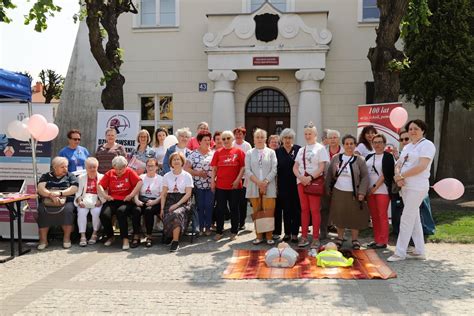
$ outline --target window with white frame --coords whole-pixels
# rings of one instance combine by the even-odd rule
[[[292,11],[294,11],[294,1],[296,0],[246,0],[246,4],[245,2],[246,8],[243,10],[246,12],[253,12],[255,11],[262,6],[264,2],[268,2],[272,4],[274,7],[283,12]]]
[[[379,20],[380,14],[379,10],[377,6],[377,0],[359,0],[359,9],[358,18],[359,22],[378,22]]]
[[[137,27],[173,27],[178,26],[179,22],[179,0],[139,0],[139,13],[136,17],[136,23],[135,23]]]
[[[153,135],[154,130],[159,127],[164,128],[168,131],[169,135],[173,133],[173,95],[157,94],[155,95],[143,95],[139,96],[141,113],[141,118],[140,122],[141,128],[146,129],[150,132],[150,135]]]

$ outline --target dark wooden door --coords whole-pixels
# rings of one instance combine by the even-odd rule
[[[245,126],[247,131],[246,140],[252,144],[253,144],[253,132],[258,128],[266,130],[269,136],[273,134],[279,135],[284,128],[290,128],[290,106],[285,96],[280,92],[278,90],[265,88],[257,91],[247,100]]]

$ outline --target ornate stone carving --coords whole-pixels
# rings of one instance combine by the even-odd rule
[[[319,81],[325,78],[325,72],[320,69],[306,69],[302,70],[298,70],[295,74],[295,76],[298,81],[306,81],[308,80]]]
[[[285,38],[290,39],[296,37],[301,30],[306,33],[311,35],[316,44],[322,45],[326,45],[330,43],[332,39],[332,34],[329,30],[325,29],[318,31],[318,29],[309,27],[304,23],[300,16],[296,14],[282,14],[278,23],[279,31],[281,35]]]
[[[238,78],[237,73],[231,70],[213,70],[209,72],[209,78],[213,81],[234,81]]]
[[[203,37],[203,42],[206,47],[217,47],[225,36],[226,36],[233,32],[241,39],[247,39],[253,36],[255,32],[255,22],[252,15],[240,15],[235,17],[232,21],[229,26],[222,31],[215,34],[210,32],[206,33]]]

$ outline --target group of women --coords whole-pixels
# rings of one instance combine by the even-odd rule
[[[406,145],[396,161],[393,154],[386,151],[387,139],[372,126],[365,127],[358,142],[352,135],[343,136],[341,147],[339,131],[329,130],[323,144],[318,143],[316,127],[310,123],[304,129],[305,147],[294,144],[296,135],[292,129],[284,129],[279,136],[268,136],[266,130],[256,129],[253,133],[254,149],[244,139],[246,131],[241,127],[228,131],[210,133],[207,123],[199,123],[197,136],[192,138],[188,128],[179,129],[176,133],[178,143],[165,150],[166,129],[158,129],[154,136],[154,147],[150,147],[151,137],[145,129],[137,135],[137,147],[126,159],[124,147],[116,143],[116,131],[112,128],[106,131],[107,142],[97,149],[95,157],[86,157],[86,149],[79,146],[81,132],[73,129],[69,134],[69,147],[61,151],[68,154],[53,159],[51,172],[44,174],[39,181],[38,192],[42,198],[38,210],[40,241],[38,249],[46,249],[48,226],[62,225],[64,232],[63,248],[71,248],[70,235],[73,227],[75,206],[77,210],[81,246],[97,243],[99,230],[102,225],[107,247],[114,242],[113,215],[117,220],[124,250],[138,246],[142,239],[142,217],[145,229],[145,247],[152,247],[152,232],[156,218],[163,222],[164,234],[170,244],[170,251],[178,251],[180,237],[187,228],[192,217],[193,227],[208,237],[215,222],[215,240],[223,239],[225,217],[230,213],[230,240],[236,239],[239,231],[245,227],[247,200],[251,203],[256,236],[252,244],[265,242],[271,246],[280,237],[282,216],[284,224],[283,240],[298,243],[299,247],[319,248],[319,239],[327,237],[327,226],[334,225],[337,230],[336,245],[343,247],[345,229],[351,229],[351,244],[354,249],[360,249],[359,230],[367,227],[371,215],[375,240],[366,246],[373,248],[385,248],[388,243],[388,206],[398,187],[404,203],[395,254],[388,259],[395,262],[407,258],[424,258],[423,233],[418,209],[428,190],[429,169],[435,152],[434,145],[423,137],[426,127],[425,122],[414,120],[405,125],[411,142]],[[87,215],[91,212],[93,232],[89,240],[85,238]],[[415,242],[414,252],[407,254],[410,237]],[[69,172],[84,168],[85,172],[77,178]],[[129,239],[128,217],[132,218],[133,233]],[[308,236],[312,225],[312,239]]]

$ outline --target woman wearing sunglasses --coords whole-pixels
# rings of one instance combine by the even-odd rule
[[[384,151],[387,142],[384,134],[376,134],[372,140],[372,146],[375,152],[366,156],[366,163],[370,181],[367,201],[372,219],[374,235],[374,241],[368,244],[367,247],[375,249],[383,248],[387,248],[389,233],[388,212],[387,212],[390,201],[390,196],[395,163],[393,155]]]

